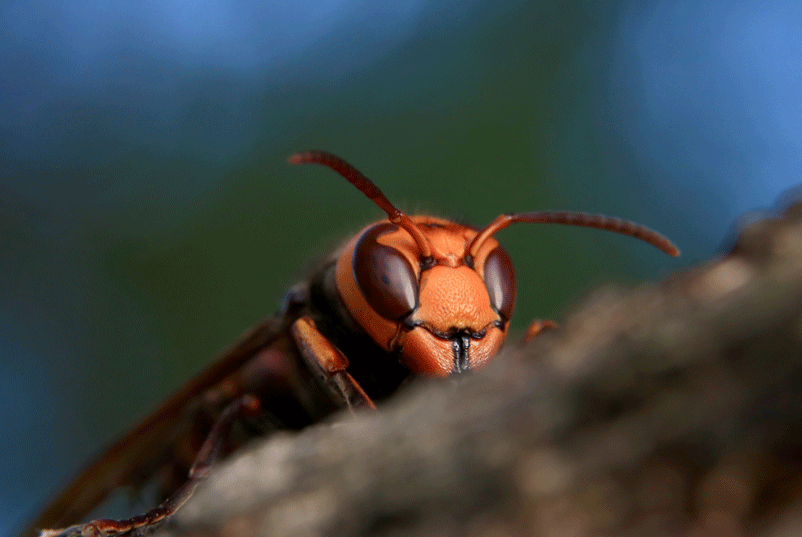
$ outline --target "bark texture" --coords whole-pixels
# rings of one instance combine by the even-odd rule
[[[256,443],[218,467],[180,512],[156,531],[160,537],[213,536],[239,537],[396,535],[537,536],[802,536],[802,204],[796,204],[780,218],[756,221],[744,230],[730,253],[662,282],[627,291],[601,290],[587,300],[562,326],[525,345],[508,347],[489,368],[458,383],[421,381],[375,412],[341,416],[296,434],[283,433]]]

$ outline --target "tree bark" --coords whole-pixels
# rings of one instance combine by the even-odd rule
[[[528,345],[509,346],[489,367],[458,382],[418,382],[375,412],[343,415],[295,434],[280,433],[253,444],[218,467],[184,507],[157,530],[158,536],[311,536],[402,535],[677,536],[802,535],[802,204],[795,204],[781,218],[756,221],[744,230],[731,252],[694,269],[630,291],[603,288],[592,296],[557,330],[548,331]]]

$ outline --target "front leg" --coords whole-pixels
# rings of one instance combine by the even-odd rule
[[[524,341],[526,344],[545,331],[553,329],[559,327],[556,323],[550,320],[543,320],[537,319],[532,322],[529,326],[524,336]]]
[[[347,358],[322,334],[318,331],[313,320],[308,317],[301,317],[292,325],[292,334],[304,359],[312,371],[322,380],[325,385],[343,397],[348,406],[352,410],[363,407],[375,409],[375,405],[359,384],[347,371],[349,363]]]

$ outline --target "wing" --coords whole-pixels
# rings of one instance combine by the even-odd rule
[[[121,486],[141,484],[151,478],[161,465],[152,460],[165,452],[175,439],[188,406],[199,396],[239,369],[258,353],[286,334],[290,319],[286,316],[273,316],[267,318],[244,333],[218,360],[211,364],[159,406],[156,411],[118,441],[106,452],[81,472],[58,496],[53,499],[30,526],[25,531],[23,535],[38,535],[38,529],[60,527],[80,522],[102,503],[113,490]]]

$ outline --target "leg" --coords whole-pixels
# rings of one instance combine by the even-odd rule
[[[257,415],[262,407],[259,399],[251,395],[244,395],[224,408],[201,447],[189,472],[188,481],[175,493],[155,508],[143,514],[122,520],[102,519],[60,530],[43,530],[39,537],[101,537],[122,534],[141,527],[155,524],[174,514],[192,495],[198,484],[209,475],[209,470],[214,463],[235,419],[242,415]]]
[[[524,338],[524,342],[528,343],[544,331],[556,328],[559,326],[556,323],[550,320],[534,320],[529,326],[525,334]]]
[[[316,329],[314,321],[307,317],[301,317],[292,325],[292,334],[302,355],[313,372],[322,378],[325,385],[342,396],[350,409],[365,407],[375,409],[375,405],[362,388],[347,371],[349,363],[346,357]]]

